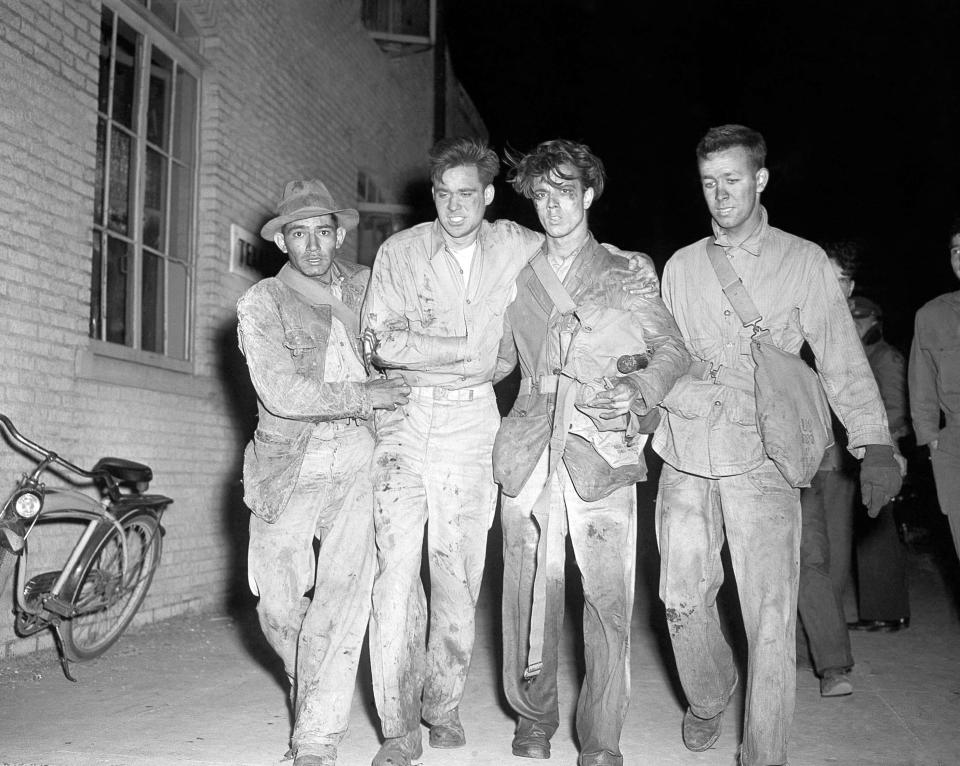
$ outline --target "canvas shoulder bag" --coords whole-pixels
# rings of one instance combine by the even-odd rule
[[[724,292],[744,326],[754,330],[751,340],[751,354],[755,364],[754,376],[757,420],[757,426],[765,452],[792,487],[808,486],[820,465],[825,451],[833,442],[829,406],[817,373],[798,356],[782,350],[773,343],[769,330],[761,327],[760,322],[762,318],[746,288],[720,246],[711,243],[707,245],[708,256]]]

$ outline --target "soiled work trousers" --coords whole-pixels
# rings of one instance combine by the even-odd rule
[[[454,399],[437,396],[435,390],[414,388],[408,404],[380,420],[374,462],[374,499],[378,568],[374,584],[370,650],[375,695],[384,737],[397,737],[418,727],[421,717],[432,725],[457,708],[463,693],[474,644],[476,603],[483,573],[487,535],[495,511],[496,491],[492,470],[492,448],[500,418],[492,386],[487,386],[471,399]],[[430,577],[429,642],[426,646],[427,604],[420,574],[425,525]]]
[[[370,612],[370,600],[375,564],[372,487],[369,473],[374,440],[366,428],[352,426],[342,431],[320,425],[310,440],[296,487],[284,512],[273,525],[251,516],[248,567],[251,590],[260,597],[256,608],[264,635],[281,658],[293,690],[295,718],[292,746],[305,750],[314,745],[338,744],[347,729],[359,659]],[[320,540],[319,554],[314,556],[314,539]],[[313,586],[313,599],[304,595]]]
[[[552,479],[550,523],[566,524],[581,576],[584,596],[583,623],[585,674],[577,705],[576,723],[582,762],[598,756],[607,764],[623,763],[619,741],[630,697],[630,627],[633,608],[637,512],[635,484],[621,488],[599,501],[585,502],[577,494],[562,463]],[[502,617],[504,652],[503,682],[508,701],[520,718],[520,727],[533,723],[551,737],[559,725],[557,686],[558,648],[564,613],[564,560],[550,561],[547,568],[546,607],[542,672],[530,683],[522,679],[527,662],[539,526],[531,513],[548,472],[546,452],[517,498],[503,497],[501,510],[504,552]]]
[[[796,679],[795,639],[801,522],[799,490],[790,487],[770,460],[743,475],[711,479],[684,473],[665,463],[661,473],[656,518],[661,557],[660,595],[665,605],[669,631],[683,689],[693,714],[708,719],[724,709],[738,681],[733,654],[722,632],[715,600],[724,577],[720,554],[725,537],[729,547],[748,644],[745,715],[741,758],[743,766],[763,766],[786,763],[788,734],[794,712]]]

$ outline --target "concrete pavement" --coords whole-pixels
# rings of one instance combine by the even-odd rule
[[[278,766],[287,745],[289,721],[280,670],[263,643],[249,602],[230,614],[201,614],[176,618],[130,632],[102,658],[73,668],[78,684],[65,680],[52,651],[7,661],[0,668],[0,764],[26,766]],[[960,763],[960,620],[954,595],[949,593],[937,544],[909,552],[912,626],[898,633],[853,633],[855,694],[847,698],[821,699],[817,679],[808,671],[799,669],[796,713],[791,737],[790,766],[954,766]],[[683,705],[656,595],[656,551],[643,527],[633,637],[633,694],[621,748],[630,766],[734,766],[743,700],[737,696],[716,747],[702,754],[685,751],[679,734]],[[491,534],[489,566],[478,611],[478,641],[462,713],[468,739],[465,749],[444,751],[425,748],[423,766],[531,764],[510,754],[513,721],[500,693],[498,653],[499,569],[498,535]],[[575,649],[578,596],[572,583],[560,690],[563,722],[553,741],[552,764],[576,764],[573,716],[580,665]],[[380,743],[368,672],[361,670],[348,733],[341,747],[341,766],[367,766]]]

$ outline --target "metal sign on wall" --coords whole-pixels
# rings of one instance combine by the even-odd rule
[[[265,277],[275,275],[282,264],[284,259],[277,248],[260,237],[235,224],[230,225],[230,256],[229,271],[254,283]]]

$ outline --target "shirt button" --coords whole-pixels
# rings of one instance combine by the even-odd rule
[[[467,299],[466,302],[467,305],[469,305],[471,304],[471,300],[469,299]]]
[[[714,406],[718,407],[722,405],[722,402],[718,400],[714,402]]]
[[[725,316],[729,316],[731,313],[732,312],[728,309],[723,312]]]

